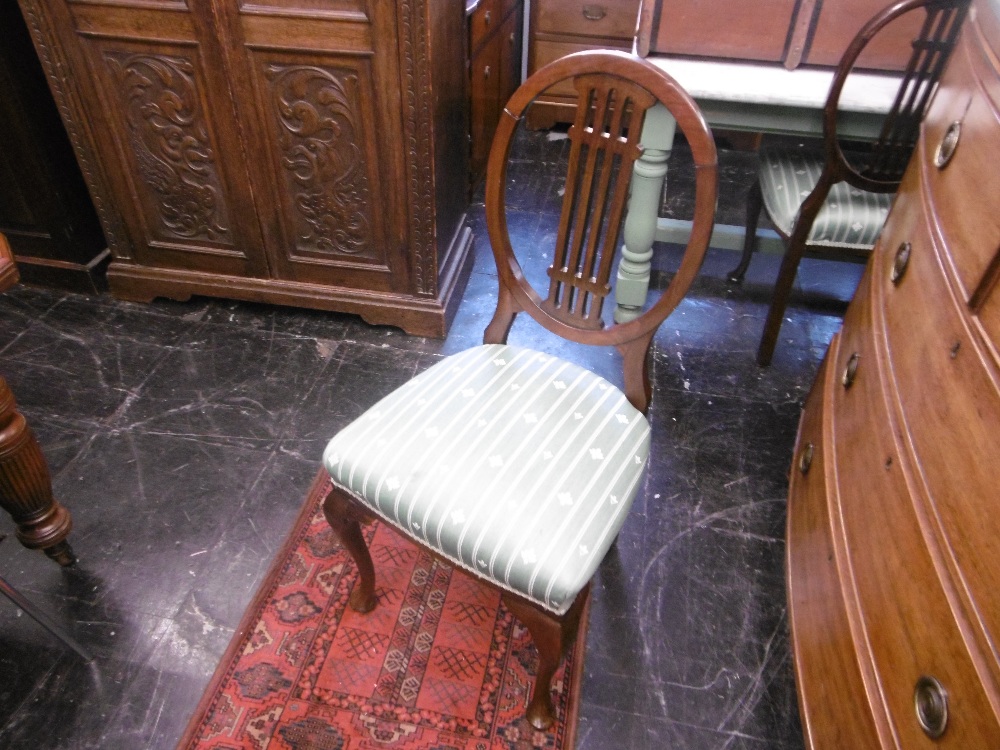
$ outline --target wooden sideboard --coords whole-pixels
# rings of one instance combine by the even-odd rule
[[[1000,519],[996,470],[1000,455],[1000,177],[995,166],[1000,146],[1000,0],[975,0],[962,35],[928,111],[918,147],[840,333],[835,336],[803,412],[791,473],[788,513],[788,595],[797,683],[804,731],[810,748],[1000,748]]]
[[[521,82],[521,70],[524,6],[524,0],[474,0],[469,7],[470,140],[470,185],[474,187],[485,175],[488,158],[494,134],[504,106]]]
[[[791,70],[801,65],[836,66],[848,44],[866,22],[886,6],[888,0],[771,0],[764,6],[757,3],[728,0],[643,0],[636,46],[640,55],[659,54],[779,63]],[[908,58],[907,43],[916,36],[919,20],[905,19],[891,25],[866,50],[859,62],[863,68],[899,70]],[[900,55],[901,44],[907,53]]]
[[[640,0],[531,0],[530,9],[528,47],[528,75],[532,74],[545,65],[568,54],[587,49],[605,48],[630,50],[633,44]],[[561,88],[554,88],[551,93],[538,99],[527,115],[527,126],[533,129],[550,128],[557,122],[573,122],[576,96],[568,83]]]
[[[229,0],[124,0],[112,3],[74,0],[19,0],[114,256],[107,275],[113,294],[141,302],[159,295],[179,299],[199,294],[351,312],[371,322],[396,325],[414,334],[443,336],[471,265],[471,233],[466,224],[469,124],[465,0],[263,0],[252,4]]]

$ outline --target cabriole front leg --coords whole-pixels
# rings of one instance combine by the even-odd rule
[[[356,502],[336,487],[332,487],[323,504],[323,512],[328,523],[354,561],[359,571],[359,578],[350,596],[349,603],[352,609],[360,613],[372,612],[377,603],[374,566],[361,529],[361,523],[370,520],[358,511]]]
[[[634,165],[628,209],[623,231],[624,243],[616,281],[615,294],[616,306],[613,319],[618,323],[624,323],[639,317],[646,302],[650,278],[651,263],[661,195],[676,129],[676,121],[664,107],[658,104],[647,112],[641,139],[643,151]]]
[[[23,416],[18,412],[13,394],[4,379],[0,376],[0,506],[10,514],[16,525],[16,537],[28,549],[42,549],[45,554],[63,566],[73,565],[76,559],[66,539],[72,527],[71,514],[54,499],[48,467],[39,445]]]

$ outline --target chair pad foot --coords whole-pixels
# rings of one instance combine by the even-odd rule
[[[351,594],[349,600],[349,606],[355,611],[361,614],[365,614],[374,610],[377,604],[377,598],[374,593],[370,594],[365,593],[362,586],[358,585],[354,589]]]
[[[551,704],[551,700],[547,696],[543,698],[533,699],[532,703],[528,706],[526,713],[526,717],[531,726],[538,730],[543,731],[548,730],[554,722],[554,715]]]

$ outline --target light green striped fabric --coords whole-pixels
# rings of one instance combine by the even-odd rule
[[[446,358],[382,400],[329,441],[323,460],[335,483],[409,536],[436,549],[454,563],[530,599],[558,615],[566,611],[596,569],[621,528],[639,485],[649,451],[650,429],[647,420],[611,383],[572,363],[528,349],[505,345],[485,345]]]
[[[886,218],[892,199],[892,194],[863,192],[844,181],[833,186],[811,229],[808,244],[824,246],[864,249],[873,247]],[[791,233],[801,204],[817,184],[823,166],[822,157],[800,149],[776,147],[766,147],[760,151],[760,183],[765,207],[774,224],[787,236]]]

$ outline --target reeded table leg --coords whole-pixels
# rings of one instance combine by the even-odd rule
[[[17,411],[15,399],[5,380],[0,376],[0,506],[10,514],[17,526],[16,535],[22,544],[29,549],[40,549],[62,566],[72,565],[76,559],[66,539],[72,525],[70,513],[54,499],[47,464],[39,446],[24,417]]]
[[[624,241],[615,290],[616,307],[613,319],[619,324],[635,319],[641,312],[647,297],[653,252],[652,247],[656,230],[661,194],[676,128],[676,121],[663,105],[657,104],[647,112],[641,139],[643,152],[634,165],[628,209],[623,232]]]

